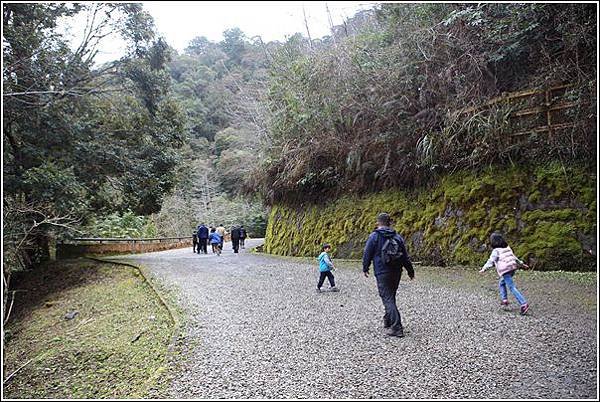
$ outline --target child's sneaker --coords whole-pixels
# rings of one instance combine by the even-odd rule
[[[503,307],[507,307],[509,305],[509,301],[507,300],[502,300],[501,302],[501,306]]]
[[[526,315],[529,309],[529,305],[527,303],[521,306],[521,310],[520,314],[522,315]]]
[[[339,292],[339,289],[338,288],[334,286],[333,288],[332,286],[329,290],[332,292]]]

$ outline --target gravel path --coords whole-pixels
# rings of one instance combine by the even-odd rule
[[[525,274],[515,282],[530,300],[532,308],[530,316],[520,317],[512,299],[512,311],[500,310],[493,274],[471,280],[459,273],[433,268],[417,268],[417,280],[410,282],[402,279],[398,298],[407,336],[402,339],[386,337],[381,326],[383,308],[377,294],[375,280],[362,278],[358,263],[341,263],[334,275],[342,292],[315,294],[316,262],[246,253],[235,255],[227,244],[221,257],[192,254],[190,248],[123,257],[132,262],[144,265],[165,284],[178,287],[181,305],[189,313],[188,338],[191,357],[173,383],[168,396],[172,398],[549,398],[597,398],[597,348],[596,287],[552,277],[536,282]]]

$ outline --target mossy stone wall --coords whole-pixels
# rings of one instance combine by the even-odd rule
[[[271,208],[265,242],[265,252],[281,255],[311,256],[319,254],[319,245],[325,242],[332,244],[334,257],[342,258],[361,258],[365,240],[375,226],[376,213],[389,212],[396,223],[394,228],[404,236],[413,259],[436,265],[483,265],[489,253],[489,236],[495,229],[505,233],[511,247],[535,269],[585,271],[596,270],[596,176],[582,168],[566,168],[557,163],[541,167],[520,167],[491,169],[481,174],[459,173],[446,176],[431,188],[408,191],[395,190],[362,196],[347,196],[323,205],[286,206],[277,204]]]

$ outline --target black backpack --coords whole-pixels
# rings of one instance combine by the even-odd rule
[[[403,255],[402,248],[399,240],[395,236],[393,237],[385,238],[385,240],[382,249],[382,260],[386,265],[392,263],[397,262]]]

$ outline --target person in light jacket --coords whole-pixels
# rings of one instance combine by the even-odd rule
[[[225,228],[221,223],[216,229],[216,233],[218,233],[221,237],[221,241],[220,246],[221,252],[223,249],[223,244],[225,236],[227,233]]]
[[[493,250],[489,258],[483,267],[479,272],[483,273],[490,268],[495,267],[499,278],[499,289],[501,300],[501,305],[504,307],[508,306],[507,286],[520,305],[520,311],[521,315],[525,315],[529,310],[529,305],[524,297],[514,284],[513,277],[520,266],[530,268],[525,263],[515,256],[513,252],[500,232],[494,232],[490,237],[491,246]]]

